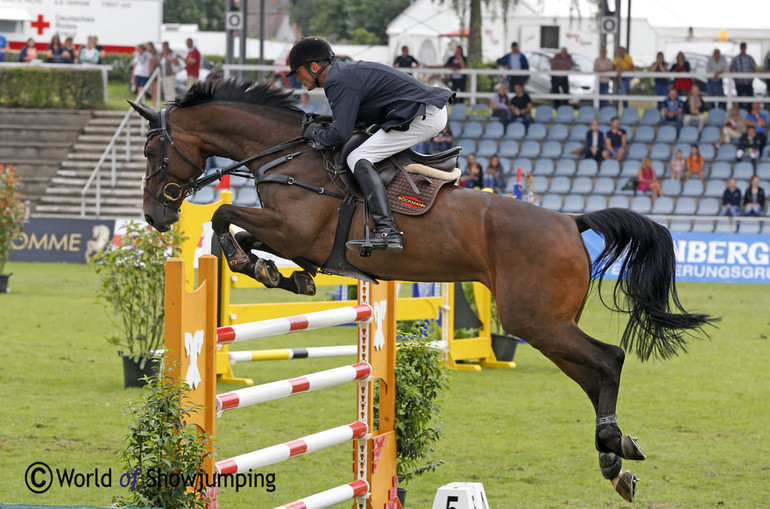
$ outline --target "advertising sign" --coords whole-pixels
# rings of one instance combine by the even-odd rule
[[[24,226],[23,235],[13,243],[9,260],[20,262],[55,262],[86,263],[96,253],[112,243],[115,225],[115,220],[96,220],[57,218],[31,218]]]

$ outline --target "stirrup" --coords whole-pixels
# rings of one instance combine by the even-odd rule
[[[403,244],[402,235],[404,234],[396,229],[389,229],[388,231],[380,232],[374,232],[371,236],[367,235],[365,239],[357,239],[351,240],[346,243],[347,248],[354,251],[358,251],[360,256],[365,257],[370,256],[373,250],[383,250],[389,253],[397,253],[403,251]]]

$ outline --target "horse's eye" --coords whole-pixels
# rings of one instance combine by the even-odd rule
[[[145,151],[145,156],[146,158],[150,158],[154,157],[156,153],[155,149],[147,148]]]

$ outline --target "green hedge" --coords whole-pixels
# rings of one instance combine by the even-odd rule
[[[104,107],[104,90],[101,70],[76,70],[54,69],[37,66],[31,66],[22,68],[0,68],[0,107],[79,109],[89,109]]]

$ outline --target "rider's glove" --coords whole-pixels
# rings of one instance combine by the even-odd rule
[[[302,137],[312,141],[317,141],[317,136],[322,132],[326,130],[322,125],[310,123],[303,127],[302,133]]]

